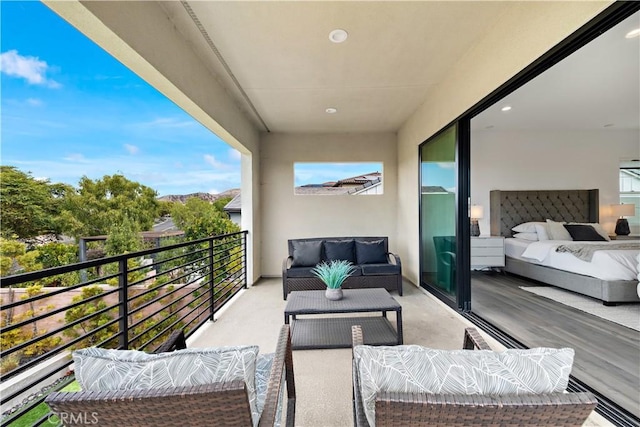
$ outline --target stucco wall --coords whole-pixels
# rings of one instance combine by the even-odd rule
[[[419,272],[419,252],[418,149],[419,145],[530,64],[602,11],[612,2],[514,2],[497,23],[476,45],[463,56],[457,64],[427,97],[425,102],[400,129],[398,133],[398,186],[404,190],[398,194],[398,227],[397,238],[400,255],[403,260],[403,272],[410,281],[418,284]]]
[[[339,236],[389,236],[391,250],[395,252],[398,245],[396,234],[397,227],[396,210],[398,188],[397,179],[396,135],[391,133],[371,134],[263,134],[261,141],[261,165],[262,275],[267,276],[280,276],[282,261],[287,255],[287,239],[304,237]],[[294,195],[294,162],[383,162],[383,195],[356,195],[322,196]]]

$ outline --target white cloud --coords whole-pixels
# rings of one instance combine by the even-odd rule
[[[195,126],[197,122],[190,120],[181,120],[175,117],[165,117],[163,118],[158,118],[154,120],[147,122],[141,122],[137,124],[137,126],[144,127],[151,127],[155,128],[159,127],[166,128],[179,128]]]
[[[124,144],[124,147],[129,154],[134,155],[140,152],[139,147],[129,144]]]
[[[86,159],[83,154],[77,153],[72,153],[62,159],[69,161],[76,162],[84,162],[87,160]]]
[[[228,154],[229,158],[232,160],[241,160],[241,153],[235,149],[231,148],[230,147]]]
[[[31,106],[36,106],[34,107],[42,106],[43,104],[42,100],[35,98],[28,98],[26,101],[27,104]]]
[[[219,193],[220,192],[216,189],[212,189],[208,191],[208,193],[214,195]]]
[[[36,57],[28,57],[20,55],[16,50],[11,50],[0,54],[0,68],[2,72],[10,76],[22,78],[26,79],[29,84],[38,85],[44,85],[53,88],[57,88],[61,86],[59,83],[46,77],[46,73],[49,68],[48,64]]]
[[[445,169],[454,169],[455,167],[455,162],[437,162],[437,164],[440,168]]]
[[[217,160],[214,156],[209,154],[205,154],[204,157],[205,162],[214,168],[219,169],[225,169],[229,166]]]

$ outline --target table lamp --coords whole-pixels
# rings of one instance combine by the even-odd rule
[[[616,235],[623,235],[625,236],[630,234],[630,230],[629,226],[628,221],[624,216],[634,216],[635,212],[635,204],[616,204],[611,206],[613,215],[617,216],[618,218],[616,223],[615,232]]]
[[[471,233],[470,233],[472,237],[476,237],[480,235],[480,231],[479,227],[478,220],[483,218],[483,207],[480,205],[473,205],[470,207],[471,229]]]

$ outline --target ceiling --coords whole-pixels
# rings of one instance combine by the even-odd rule
[[[472,47],[493,25],[507,8],[512,7],[510,2],[459,1],[449,2],[254,2],[200,1],[178,2],[169,1],[160,3],[177,30],[181,32],[241,108],[260,130],[276,132],[395,132],[426,99],[434,88],[456,64],[460,57]],[[339,45],[331,42],[328,33],[337,28],[346,30],[350,37]],[[324,111],[330,107],[337,109],[336,114],[328,114]]]
[[[525,130],[576,130],[629,129],[638,130],[640,126],[640,37],[624,38],[629,31],[640,28],[640,11],[594,40],[472,119],[472,131]],[[501,108],[507,105],[513,107],[510,111],[502,112]]]

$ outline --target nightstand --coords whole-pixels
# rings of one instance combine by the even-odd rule
[[[476,270],[487,268],[505,268],[504,237],[498,236],[481,236],[479,237],[471,237],[471,269]]]
[[[638,235],[609,235],[609,238],[612,240],[640,240],[640,236]]]

